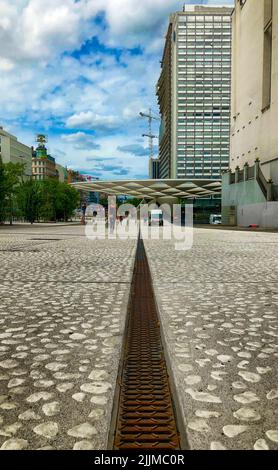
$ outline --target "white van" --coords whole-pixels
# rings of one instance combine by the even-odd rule
[[[211,215],[210,216],[210,225],[221,225],[222,223],[222,216],[219,214],[215,215],[215,214]]]
[[[153,210],[149,211],[149,225],[152,226],[163,226],[163,214],[162,210],[156,209],[158,210]]]

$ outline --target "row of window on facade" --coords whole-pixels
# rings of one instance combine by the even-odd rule
[[[205,15],[191,15],[193,16],[188,15],[184,16],[185,15],[181,15],[180,17],[179,15],[179,24],[183,23],[186,25],[187,23],[202,22],[207,22],[216,23],[220,22],[231,23],[231,19],[230,16],[226,15],[217,16]]]

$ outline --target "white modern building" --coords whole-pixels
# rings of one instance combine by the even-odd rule
[[[222,220],[226,224],[246,226],[251,225],[258,225],[262,227],[278,227],[278,133],[277,129],[278,113],[278,0],[236,0],[232,18],[233,31],[232,52],[232,86],[230,171],[223,175],[222,186]]]
[[[32,149],[26,145],[18,141],[16,137],[4,130],[3,127],[0,127],[0,156],[3,163],[10,163],[8,162],[17,163],[23,163],[25,166],[25,173],[26,177],[32,177]]]
[[[160,178],[195,178],[216,179],[221,177],[221,173],[229,167],[230,125],[231,73],[231,20],[232,8],[199,6],[184,6],[184,11],[171,14],[162,62],[161,75],[157,85],[157,93],[161,116],[160,147]]]
[[[237,0],[233,16],[233,54],[232,77],[232,108],[231,151],[231,170],[234,171],[237,166],[242,170],[246,163],[252,166],[258,157],[262,165],[262,171],[267,179],[272,178],[278,182],[278,133],[277,129],[278,111],[278,0]]]

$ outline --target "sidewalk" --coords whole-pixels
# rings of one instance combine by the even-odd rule
[[[36,223],[32,224],[24,222],[16,222],[11,225],[7,223],[3,225],[0,224],[0,234],[2,229],[5,230],[16,230],[19,228],[35,228],[33,229],[46,227],[47,228],[55,227],[72,226],[81,226],[81,225],[80,221],[74,221],[72,222],[67,222],[47,223]]]
[[[196,224],[195,226],[194,224],[194,228],[199,229],[206,229],[219,230],[236,231],[253,232],[278,233],[278,229],[276,228],[270,228],[258,227],[254,228],[248,227],[228,226],[222,225],[214,225],[204,224],[200,225]]]
[[[87,240],[84,235],[84,227],[67,226],[67,229],[61,225],[56,227],[40,227],[39,235],[36,227],[29,226],[25,234],[19,233],[12,228],[1,234],[0,243],[0,449],[77,449],[107,449],[107,443],[122,343],[136,247],[136,240],[127,241]],[[59,238],[51,238],[59,232]]]
[[[147,240],[145,244],[151,270],[160,316],[169,372],[174,383],[181,416],[180,430],[186,430],[189,449],[278,449],[278,291],[277,287],[278,269],[278,236],[273,234],[194,229],[194,245],[191,251],[176,252],[172,241]]]

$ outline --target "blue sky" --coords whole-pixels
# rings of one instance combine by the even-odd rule
[[[146,111],[150,107],[158,114],[155,87],[160,71],[160,63],[169,14],[182,8],[184,2],[174,0],[0,0],[0,43],[5,45],[0,50],[0,125],[17,136],[26,144],[33,146],[36,132],[45,132],[48,136],[50,153],[56,157],[58,163],[101,178],[144,178],[148,176],[148,143],[141,135],[147,131],[147,123],[139,117],[139,111]],[[233,0],[188,1],[187,3],[200,4],[233,4]],[[154,132],[158,135],[158,124]]]

